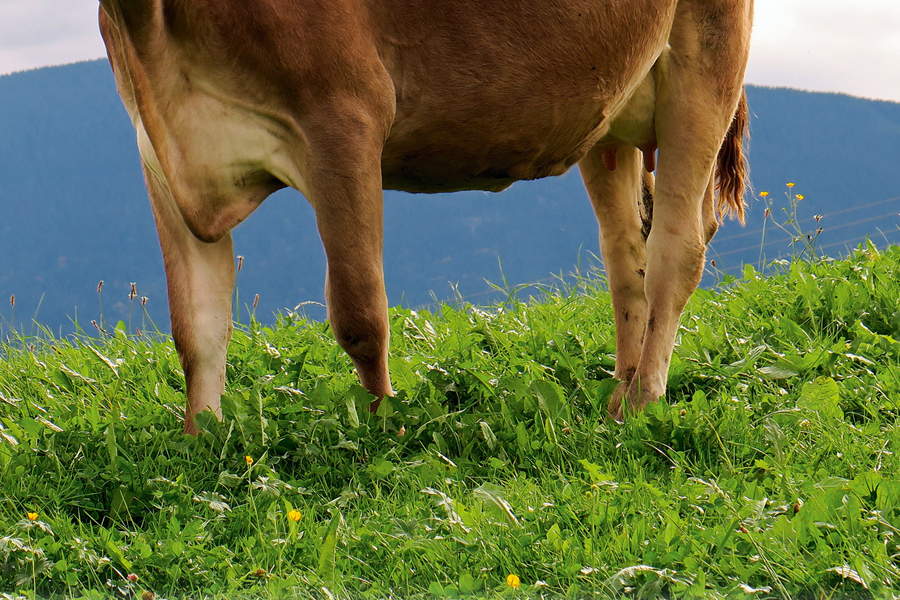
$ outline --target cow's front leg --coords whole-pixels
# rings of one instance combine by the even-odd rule
[[[644,282],[646,263],[646,246],[640,209],[642,188],[640,151],[634,148],[604,149],[595,146],[578,164],[600,227],[600,245],[614,310],[616,345],[615,377],[623,382],[613,393],[608,410],[611,416],[620,418],[622,399],[628,383],[634,378],[640,356],[647,319],[647,301],[644,290]],[[613,162],[611,152],[617,157]]]
[[[327,257],[326,296],[328,318],[337,342],[349,355],[356,368],[362,385],[376,397],[368,409],[374,413],[384,396],[393,395],[388,369],[389,330],[388,309],[382,265],[383,247],[383,206],[380,157],[383,135],[371,132],[345,115],[330,115],[321,119],[326,123],[333,124],[344,122],[346,136],[318,139],[315,132],[308,134],[312,141],[316,166],[310,174],[309,197],[315,211],[318,227]]]
[[[210,410],[221,420],[221,396],[224,392],[226,353],[232,330],[232,308],[231,299],[234,281],[234,259],[231,235],[226,231],[213,243],[201,241],[188,227],[168,188],[145,166],[146,180],[161,245],[166,273],[173,339],[185,374],[187,393],[184,431],[196,435],[195,415],[204,410]]]

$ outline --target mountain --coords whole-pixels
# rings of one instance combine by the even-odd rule
[[[148,297],[147,313],[163,331],[169,327],[162,262],[130,123],[118,97],[108,64],[102,60],[0,76],[0,299],[0,330],[7,331],[11,322],[30,331],[32,317],[58,334],[72,331],[75,318],[84,329],[102,314],[106,322],[124,320],[142,326],[141,306],[129,302],[130,282],[136,282],[138,295]],[[385,269],[390,303],[416,307],[460,295],[477,303],[497,297],[485,280],[510,285],[553,280],[553,275],[596,264],[597,226],[576,168],[561,177],[518,183],[500,194],[476,192],[432,195],[385,193]],[[900,163],[900,104],[794,90],[750,87],[748,92],[752,114],[750,156],[752,179],[756,192],[770,190],[777,217],[787,202],[781,193],[786,182],[796,182],[793,191],[806,196],[798,205],[803,232],[824,228],[817,241],[830,254],[842,253],[868,235],[881,244],[899,240],[900,183],[896,165]],[[241,306],[260,296],[257,314],[265,323],[275,311],[304,303],[310,316],[321,318],[325,261],[310,206],[296,191],[274,193],[234,234],[236,253],[245,257],[238,284]],[[763,203],[751,198],[747,228],[728,221],[720,230],[708,254],[719,270],[737,272],[743,262],[757,263],[762,239]],[[790,252],[789,241],[769,223],[765,239],[767,260]],[[15,314],[5,299],[16,295]],[[100,297],[96,285],[105,281]]]
[[[897,166],[900,162],[900,103],[870,100],[832,93],[813,93],[781,88],[777,89],[749,86],[748,93],[751,115],[750,165],[752,182],[756,193],[751,200],[747,227],[742,231],[732,223],[726,223],[714,240],[710,258],[720,257],[720,262],[733,272],[739,269],[742,261],[756,265],[759,257],[764,207],[758,192],[770,191],[776,215],[782,223],[785,219],[782,209],[788,207],[786,182],[796,183],[793,191],[805,197],[797,206],[803,232],[814,232],[819,226],[824,230],[818,239],[820,249],[830,256],[844,254],[869,236],[878,246],[899,242],[900,182]],[[773,228],[770,220],[767,230],[765,255],[770,258],[790,254],[789,237]],[[818,223],[813,217],[817,214],[823,217]]]

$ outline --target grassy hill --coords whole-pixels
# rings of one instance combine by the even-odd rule
[[[182,435],[183,378],[172,343],[127,336],[120,330],[101,340],[85,338],[7,345],[0,370],[0,595],[173,598],[341,597],[619,597],[629,591],[636,597],[893,598],[900,575],[900,310],[900,247],[880,253],[871,246],[846,261],[795,262],[777,276],[762,278],[749,267],[741,280],[722,290],[698,290],[686,310],[670,374],[668,400],[619,426],[603,419],[614,381],[611,306],[596,280],[533,303],[510,302],[501,308],[445,307],[435,312],[392,309],[392,370],[397,396],[375,417],[362,410],[369,400],[325,325],[288,314],[273,328],[254,323],[237,332],[229,353],[224,423],[201,418],[202,438]]]
[[[126,298],[134,281],[139,295],[149,297],[147,312],[164,331],[169,327],[161,257],[141,176],[133,130],[116,93],[109,66],[104,60],[0,76],[0,299],[0,327],[8,332],[11,319],[30,332],[32,316],[56,333],[73,330],[73,317],[84,327],[102,316],[112,324],[135,311]],[[484,279],[514,285],[552,279],[551,274],[567,273],[590,263],[598,248],[597,227],[576,169],[562,177],[518,184],[501,194],[473,193],[428,196],[386,193],[386,274],[390,303],[416,307],[460,294],[475,301],[495,299]],[[836,95],[751,87],[749,93],[753,116],[750,160],[756,191],[768,190],[780,202],[785,182],[797,182],[794,191],[806,196],[799,209],[804,231],[824,228],[819,242],[835,255],[870,234],[880,243],[900,239],[896,226],[900,205],[896,167],[900,160],[900,105]],[[260,293],[259,318],[271,323],[273,311],[308,301],[322,302],[325,262],[309,205],[296,191],[275,193],[235,234],[237,252],[246,257],[239,281],[244,303]],[[728,222],[718,234],[710,254],[720,269],[736,273],[743,262],[757,263],[760,253],[763,205],[752,200],[747,229]],[[789,250],[785,235],[768,235],[765,255],[769,260]],[[6,300],[13,294],[18,299],[14,316]],[[95,286],[104,279],[103,299],[98,299]],[[310,314],[321,318],[323,312],[312,304]],[[819,224],[811,219],[817,212],[825,217]]]

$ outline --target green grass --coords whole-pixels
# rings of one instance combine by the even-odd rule
[[[563,597],[612,596],[874,598],[897,597],[900,567],[900,247],[880,252],[869,246],[845,261],[794,262],[765,279],[752,269],[719,290],[698,290],[687,307],[670,373],[668,399],[620,426],[604,420],[614,360],[611,305],[598,280],[530,304],[510,302],[501,308],[445,307],[437,313],[392,310],[391,367],[396,396],[374,417],[363,410],[370,400],[326,326],[287,314],[272,328],[255,325],[236,332],[229,351],[224,423],[203,417],[200,438],[182,435],[183,377],[172,343],[126,336],[123,326],[104,339],[11,340],[0,366],[0,595],[35,597],[191,597]],[[506,584],[511,573],[522,580],[517,590]]]

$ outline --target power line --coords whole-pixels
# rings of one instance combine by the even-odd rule
[[[840,210],[824,214],[821,218],[831,218],[843,214],[885,204],[891,202],[900,201],[900,196],[895,197],[860,205],[856,205]],[[765,228],[760,228],[725,237],[716,239],[714,238],[717,243],[728,241],[754,234],[761,234]],[[809,217],[804,219],[798,220],[798,223],[803,223],[813,221],[816,217]]]
[[[820,220],[830,219],[840,215],[893,202],[900,201],[900,196],[854,206],[820,215]],[[896,211],[837,225],[826,229],[831,232],[891,216],[900,216]],[[504,290],[493,288],[476,293],[458,296],[454,301],[466,301],[470,299],[504,292]],[[560,280],[561,276],[556,275],[516,286],[507,292],[534,286],[539,286],[546,283]],[[861,236],[819,246],[820,251],[832,247],[851,244],[857,245],[869,236]],[[716,259],[751,250],[759,249],[760,245],[754,245],[719,253],[712,249]],[[721,274],[729,274],[743,270],[747,263],[727,268],[714,267],[715,271],[706,270],[712,275]],[[753,234],[761,234],[764,229],[761,228],[722,238],[712,240],[717,244]],[[762,244],[763,249],[777,243],[790,242],[793,238],[787,237],[769,241]],[[442,302],[432,302],[419,305],[414,308],[419,309],[430,307],[440,306]],[[798,224],[815,221],[815,217],[798,220]],[[887,235],[881,232],[888,244]]]
[[[845,246],[851,253],[858,245],[871,236],[867,235],[850,238],[837,242],[833,242],[826,245],[818,246],[819,251],[828,248],[839,246]],[[711,274],[732,274],[743,270],[748,263],[746,263],[725,268],[717,266],[713,267],[713,270],[707,269]],[[889,233],[881,232],[884,240],[887,245],[893,245],[900,240],[891,241],[888,237]],[[890,233],[899,234],[900,230]]]
[[[759,245],[747,246],[741,248],[735,249],[720,253],[716,252],[717,256],[722,257],[760,248],[760,246],[766,247],[770,245],[775,244],[792,241],[794,237],[782,237],[764,243]],[[841,229],[892,216],[900,216],[900,213],[892,212],[842,224],[837,226],[828,228],[828,231],[835,231]],[[823,216],[822,220],[826,219]]]
[[[840,242],[836,242],[830,243],[826,245],[820,246],[820,249],[823,250],[827,248],[855,243],[856,246],[858,243],[863,241],[868,238],[871,239],[871,235],[866,235],[866,236],[854,238],[846,240]],[[892,245],[892,242],[888,238],[886,233],[880,232],[888,245]]]

